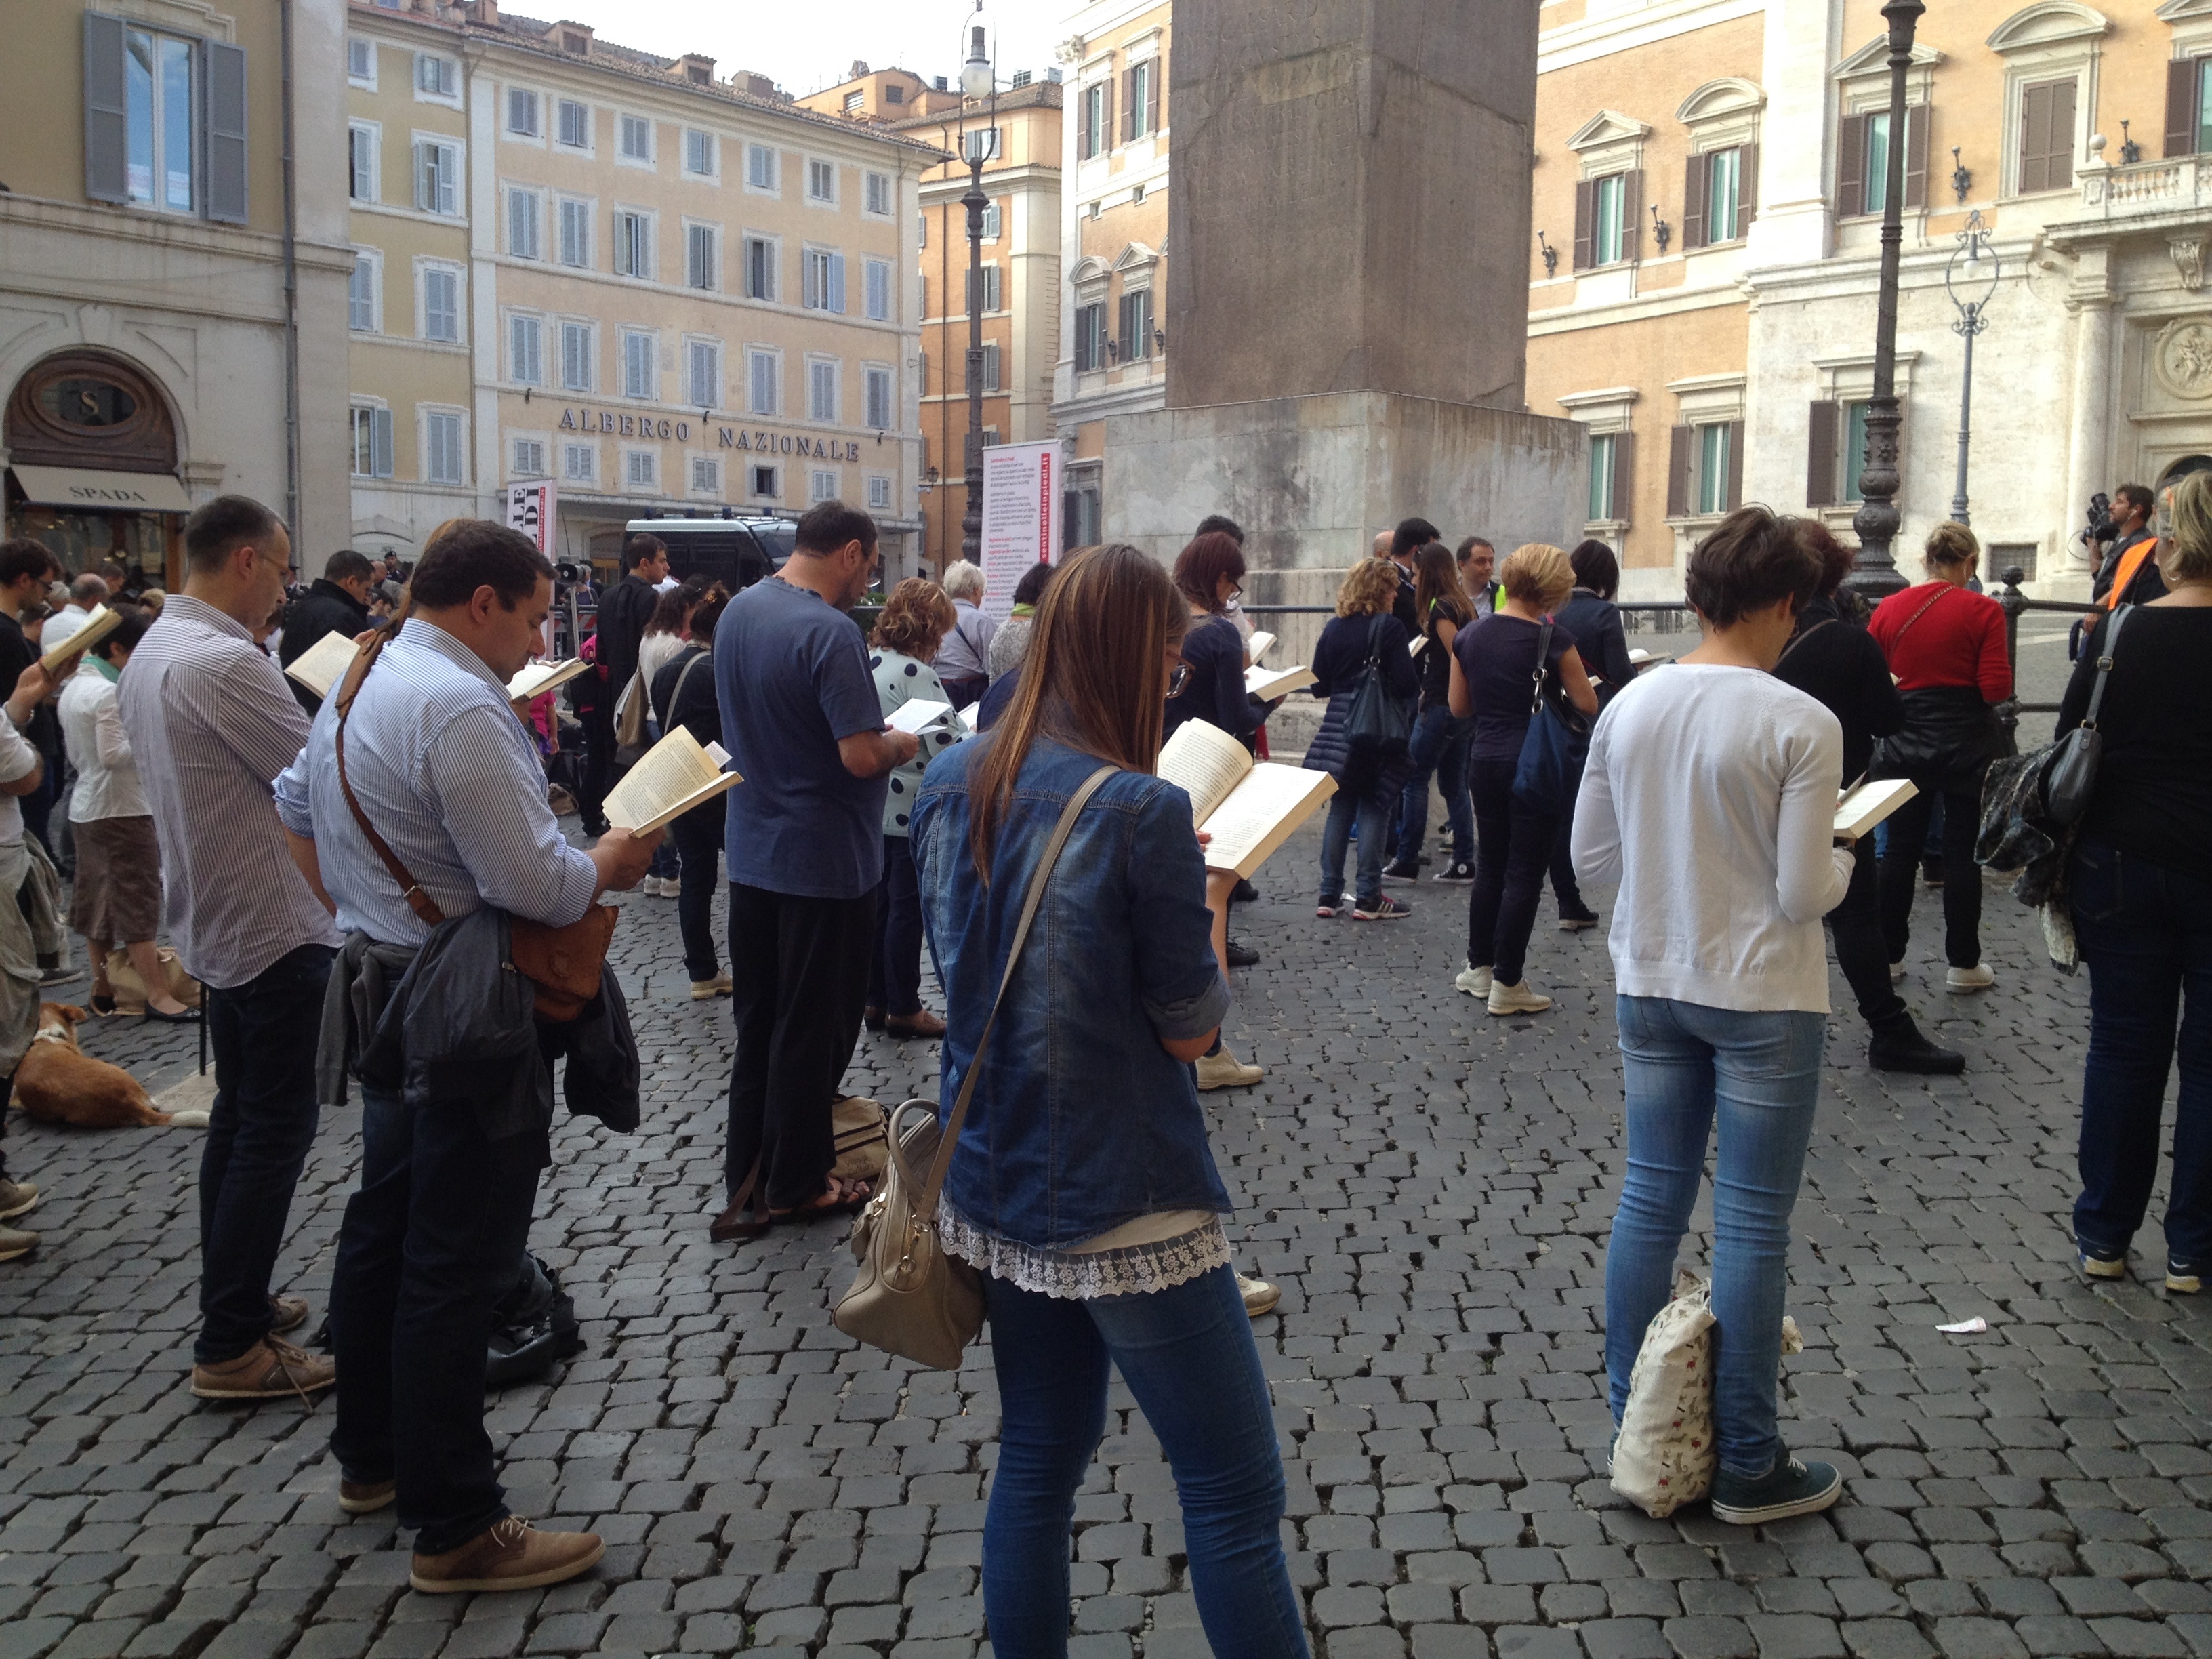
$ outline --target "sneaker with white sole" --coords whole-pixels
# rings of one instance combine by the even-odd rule
[[[1348,908],[1341,893],[1332,898],[1323,899],[1318,902],[1316,912],[1317,918],[1334,919]]]
[[[2105,1254],[2100,1249],[2077,1238],[2076,1243],[2078,1268],[2086,1279],[2111,1282],[2124,1279],[2127,1275],[2125,1250],[2112,1254]]]
[[[1533,992],[1525,980],[1509,985],[1497,981],[1494,976],[1487,998],[1487,1010],[1492,1015],[1499,1016],[1543,1012],[1552,1006],[1552,999]]]
[[[1280,1288],[1269,1281],[1247,1277],[1240,1273],[1236,1276],[1240,1294],[1249,1317],[1257,1319],[1273,1310],[1281,1298]]]
[[[1264,1067],[1239,1062],[1224,1044],[1213,1054],[1200,1056],[1195,1063],[1197,1088],[1201,1091],[1256,1085],[1264,1076]]]
[[[692,1000],[703,1000],[720,996],[728,996],[733,994],[733,982],[729,973],[722,973],[712,980],[690,981],[690,994]]]
[[[1353,920],[1365,921],[1403,919],[1412,915],[1412,908],[1385,894],[1372,902],[1356,902],[1352,912]]]
[[[1995,982],[1992,970],[1984,964],[1978,964],[1971,968],[1950,967],[1946,971],[1946,990],[1954,994],[1968,993],[1989,988]]]
[[[14,1261],[27,1255],[36,1249],[40,1241],[38,1234],[0,1224],[0,1262]]]
[[[1753,1480],[1734,1476],[1723,1468],[1716,1472],[1710,1509],[1714,1519],[1733,1525],[1762,1525],[1827,1510],[1838,1500],[1843,1485],[1839,1473],[1830,1464],[1802,1462],[1782,1449],[1769,1473]]]
[[[1900,959],[1889,963],[1889,975],[1893,984],[1905,977],[1907,970],[1905,961]]]
[[[2189,1295],[2199,1294],[2202,1289],[2200,1267],[2197,1263],[2169,1255],[2164,1285],[2169,1292]]]
[[[1436,883],[1453,884],[1469,884],[1474,880],[1474,870],[1471,862],[1465,860],[1455,860],[1431,878]]]
[[[33,1182],[0,1178],[0,1221],[9,1220],[25,1214],[36,1206],[40,1200],[40,1190]]]
[[[1462,969],[1455,977],[1455,984],[1456,990],[1483,1000],[1488,999],[1492,987],[1492,970],[1488,966],[1478,967],[1470,966]]]

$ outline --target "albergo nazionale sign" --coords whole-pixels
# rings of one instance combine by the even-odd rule
[[[638,439],[690,442],[695,425],[704,442],[710,424],[684,417],[663,416],[572,406],[563,408],[558,429]],[[726,425],[712,426],[718,448],[839,461],[858,461],[861,456],[857,441]]]

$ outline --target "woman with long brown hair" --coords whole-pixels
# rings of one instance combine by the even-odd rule
[[[943,1188],[937,1224],[945,1249],[982,1270],[1000,1402],[1001,1442],[983,1536],[982,1589],[994,1650],[1006,1659],[1062,1659],[1068,1644],[1069,1543],[1074,1500],[1103,1431],[1109,1367],[1118,1368],[1166,1452],[1180,1487],[1192,1588],[1209,1644],[1225,1659],[1304,1659],[1306,1641],[1279,1538],[1285,1497],[1268,1395],[1221,1226],[1231,1205],[1213,1162],[1189,1065],[1212,1046],[1230,1000],[1218,956],[1232,873],[1206,871],[1188,795],[1153,775],[1189,611],[1165,570],[1135,549],[1116,544],[1075,554],[1043,598],[1014,701],[993,731],[945,754],[929,769],[910,825],[927,933],[947,1004],[941,1101],[953,1102],[977,1052],[1033,873],[1068,800],[1103,764],[1115,769],[1077,818],[1011,978]]]
[[[1460,885],[1474,879],[1474,830],[1467,775],[1467,757],[1472,723],[1451,714],[1448,697],[1453,642],[1459,629],[1472,624],[1476,616],[1449,549],[1432,541],[1415,553],[1415,606],[1425,641],[1414,660],[1421,687],[1410,749],[1412,772],[1402,792],[1397,831],[1398,857],[1382,872],[1385,880],[1415,880],[1427,823],[1431,778],[1443,795],[1452,844],[1451,861],[1434,879]]]

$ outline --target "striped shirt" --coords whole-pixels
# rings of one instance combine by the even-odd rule
[[[465,644],[421,617],[411,617],[385,650],[358,694],[346,724],[347,776],[362,809],[402,864],[448,920],[489,905],[530,920],[561,927],[580,919],[597,894],[597,871],[589,855],[564,841],[548,804],[545,777],[532,739],[506,700],[504,683]],[[335,761],[336,698],[328,698],[316,717],[307,745],[276,782],[276,809],[287,828],[316,841],[324,884],[337,905],[339,927],[391,945],[419,945],[430,936],[356,822],[339,786]]]
[[[302,945],[340,943],[328,916],[291,860],[270,796],[270,782],[295,757],[308,724],[275,661],[260,651],[246,626],[199,599],[176,593],[133,652],[118,686],[119,708],[157,833],[162,863],[164,925],[186,970],[215,989],[235,989]]]

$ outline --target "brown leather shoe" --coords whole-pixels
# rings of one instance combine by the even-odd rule
[[[453,1551],[434,1555],[415,1553],[410,1578],[412,1588],[422,1593],[490,1592],[550,1586],[575,1577],[599,1563],[604,1553],[604,1543],[595,1533],[537,1532],[524,1517],[511,1515]]]
[[[772,1224],[765,1210],[753,1208],[750,1196],[744,1205],[733,1201],[710,1223],[709,1236],[711,1243],[738,1242],[757,1237],[767,1231]]]
[[[191,1372],[191,1393],[201,1398],[224,1400],[278,1399],[295,1396],[305,1400],[309,1394],[333,1386],[337,1376],[333,1360],[312,1355],[273,1334],[234,1360],[215,1364],[195,1364]]]
[[[910,1017],[888,1016],[884,1023],[884,1031],[894,1038],[902,1040],[941,1038],[946,1032],[945,1022],[939,1016],[925,1008]]]
[[[390,1479],[372,1482],[357,1482],[342,1479],[339,1492],[339,1505],[348,1514],[365,1514],[375,1512],[392,1504],[396,1498],[396,1480]]]
[[[273,1318],[271,1334],[281,1334],[295,1328],[306,1322],[309,1312],[309,1305],[304,1297],[291,1295],[272,1294],[268,1297]]]

